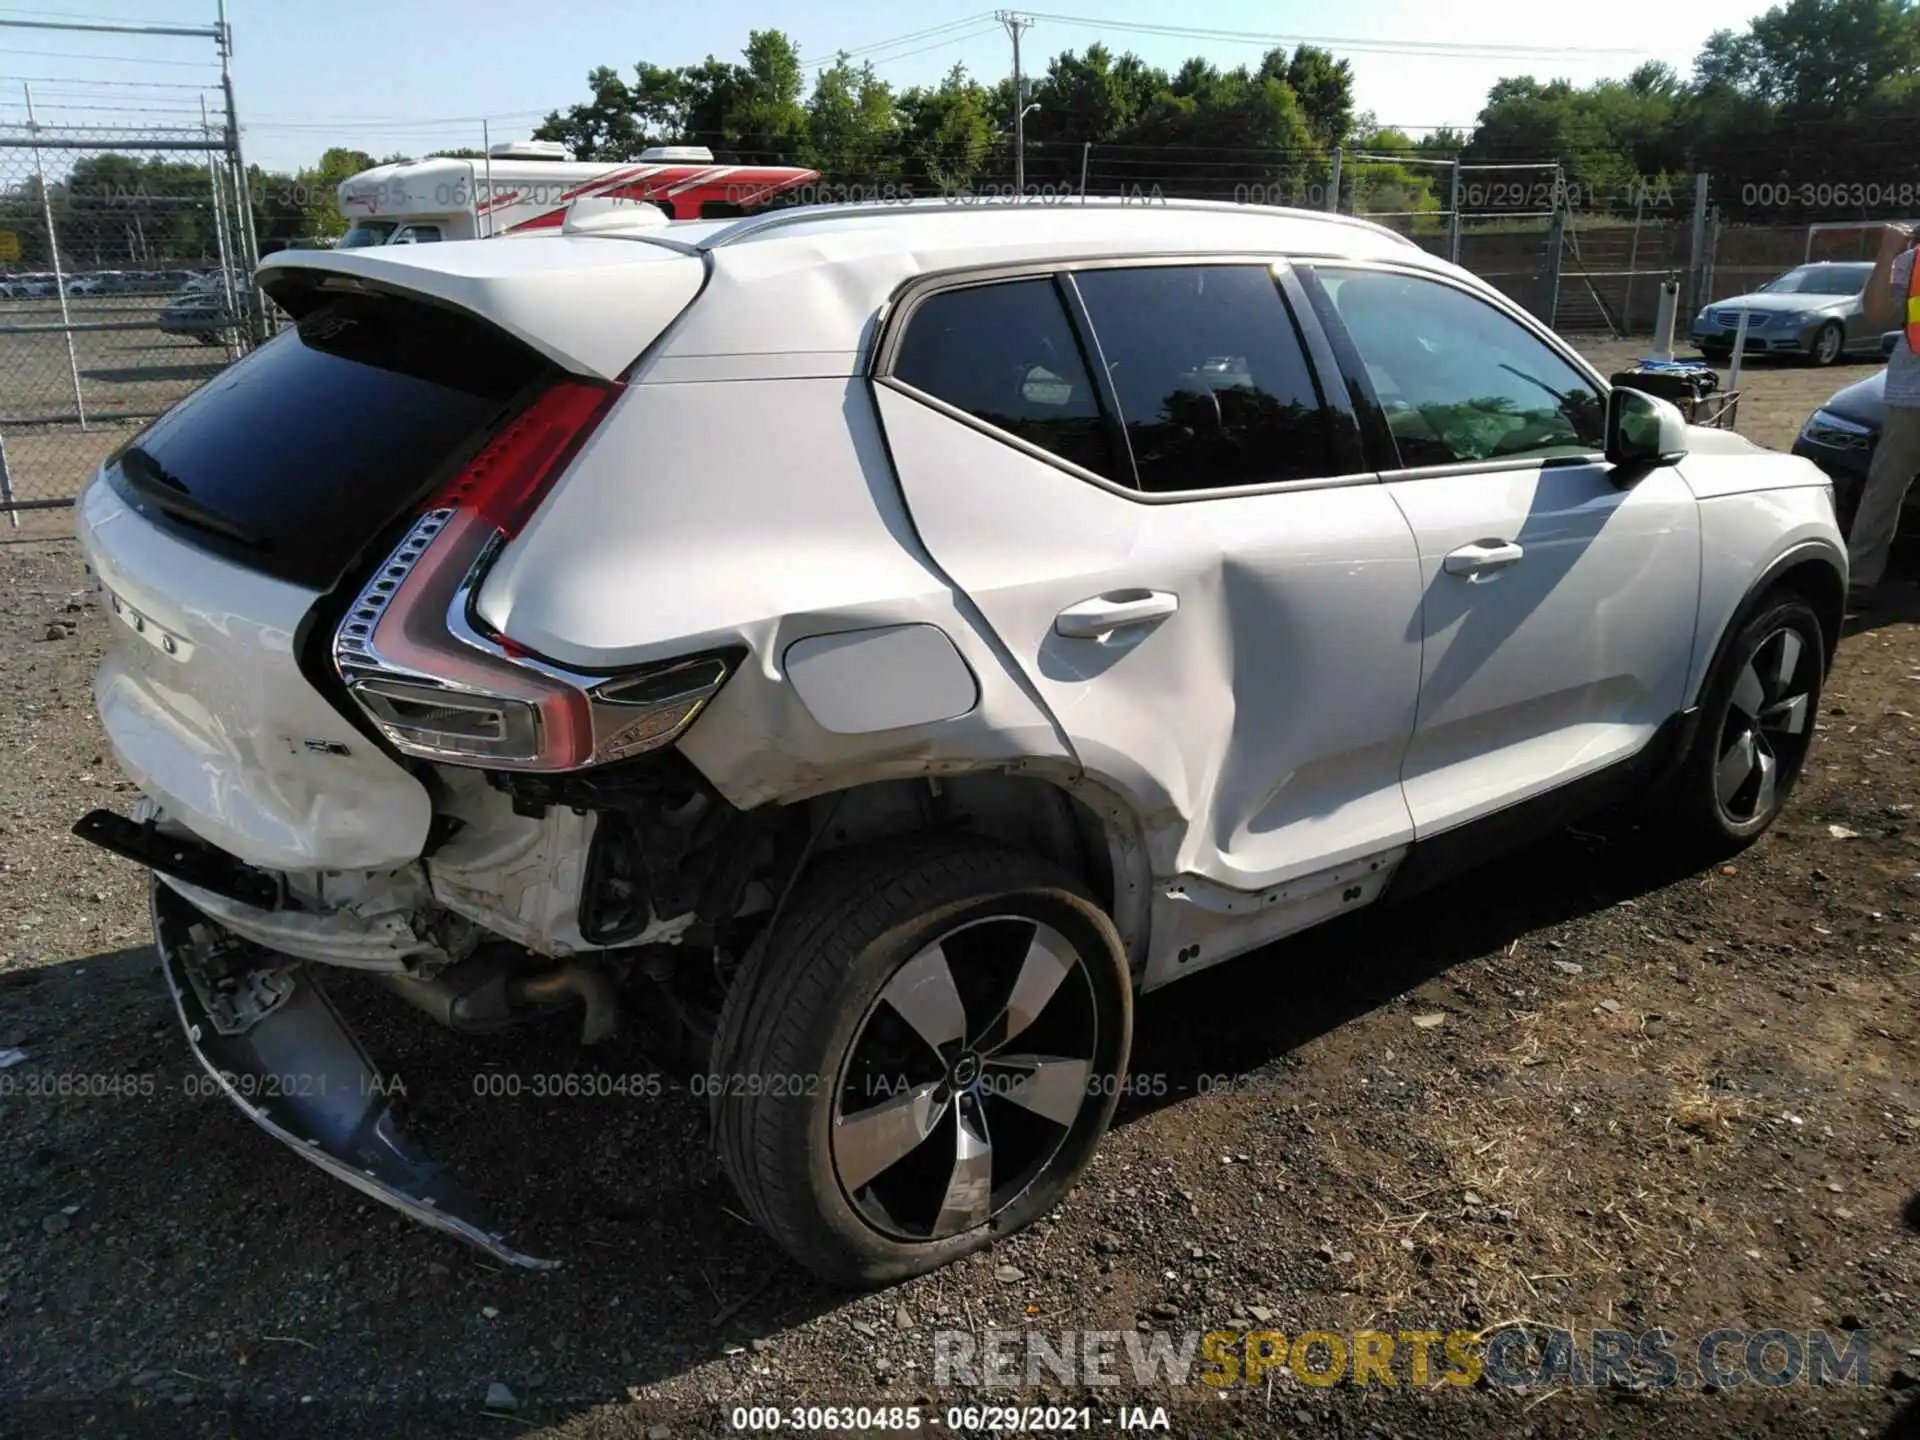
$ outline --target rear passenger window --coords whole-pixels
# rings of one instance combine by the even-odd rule
[[[1108,478],[1123,478],[1114,460],[1095,390],[1054,283],[1045,278],[983,285],[937,293],[914,310],[894,362],[893,373],[898,380],[1081,467]]]
[[[1216,265],[1087,270],[1074,275],[1109,372],[1143,492],[1176,492],[1325,477],[1342,469],[1332,461],[1329,419],[1293,321],[1270,271],[1262,265]]]

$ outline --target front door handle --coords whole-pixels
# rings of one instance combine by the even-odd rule
[[[1061,637],[1079,639],[1101,639],[1117,631],[1152,624],[1171,616],[1178,610],[1178,596],[1173,593],[1134,588],[1108,592],[1077,603],[1062,610],[1056,617],[1055,630]]]
[[[1469,576],[1503,569],[1518,564],[1524,556],[1523,547],[1516,542],[1497,540],[1481,540],[1454,550],[1445,556],[1443,566],[1446,573]]]

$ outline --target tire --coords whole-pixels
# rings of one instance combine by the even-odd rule
[[[1725,857],[1753,843],[1780,815],[1803,768],[1818,711],[1826,651],[1819,619],[1809,604],[1792,591],[1779,590],[1764,596],[1727,648],[1704,692],[1698,729],[1677,774],[1671,809],[1689,846],[1708,859]]]
[[[830,1283],[853,1289],[888,1284],[939,1267],[1020,1229],[1052,1208],[1078,1179],[1107,1129],[1123,1084],[1131,1036],[1131,984],[1121,942],[1112,922],[1077,879],[1047,861],[965,836],[852,850],[820,861],[772,938],[735,978],[720,1016],[711,1093],[719,1158],[752,1218],[795,1260]],[[1032,1043],[1031,1067],[1014,1058]],[[1021,992],[1030,998],[1017,1012],[1009,1003]]]
[[[1845,333],[1843,325],[1839,321],[1829,320],[1817,331],[1809,352],[1814,366],[1826,367],[1836,364],[1845,354]]]

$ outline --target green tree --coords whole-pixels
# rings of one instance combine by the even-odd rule
[[[677,143],[702,144],[745,152],[740,158],[782,161],[796,159],[805,141],[805,78],[794,45],[780,30],[752,31],[741,64],[710,57],[696,64],[670,68],[639,62],[630,85],[613,67],[597,67],[588,74],[589,100],[549,114],[533,132],[534,138],[562,142],[581,160],[628,161],[650,146]]]
[[[295,238],[333,238],[345,233],[348,223],[338,209],[337,190],[341,182],[375,166],[376,162],[368,152],[342,147],[333,147],[324,152],[318,165],[300,172],[296,178],[297,206],[304,222],[303,234]]]
[[[1748,85],[1762,98],[1792,111],[1833,114],[1865,103],[1884,82],[1912,73],[1920,60],[1920,11],[1908,0],[1790,0],[1752,21],[1747,56],[1754,62]]]
[[[1045,73],[1030,87],[1030,101],[1041,108],[1025,122],[1030,141],[1074,147],[1085,142],[1104,143],[1129,129],[1167,83],[1167,78],[1130,53],[1116,58],[1103,44],[1090,45],[1082,56],[1069,50],[1054,57]]]
[[[145,159],[112,153],[84,156],[49,191],[63,255],[69,265],[103,266],[148,257],[187,261],[215,255],[218,249],[211,205],[211,188],[206,164],[182,160]]]
[[[963,66],[956,64],[937,87],[912,87],[898,99],[899,125],[896,134],[903,180],[922,194],[962,189],[976,184],[985,174],[994,146],[996,128],[989,91],[970,77]]]
[[[1308,45],[1297,46],[1281,75],[1298,99],[1314,138],[1328,149],[1345,143],[1354,119],[1351,64],[1345,60],[1337,60],[1327,51]],[[1268,64],[1282,52],[1276,51],[1268,59]]]
[[[1309,201],[1309,186],[1324,181],[1329,161],[1290,85],[1269,70],[1251,71],[1245,66],[1222,72],[1198,59],[1188,61],[1124,140],[1137,146],[1165,148],[1167,155],[1152,162],[1159,173],[1151,181],[1165,192],[1226,199],[1257,199],[1272,203],[1301,203]]]
[[[845,183],[872,185],[897,168],[897,116],[891,88],[878,78],[870,63],[856,69],[843,57],[819,74],[806,111],[804,156],[808,165],[826,175],[842,176]]]
[[[587,79],[590,100],[572,106],[565,112],[552,111],[533,133],[535,139],[559,141],[582,160],[619,160],[631,158],[645,148],[646,136],[637,113],[646,98],[632,90],[612,67],[601,66],[589,72]],[[649,67],[639,66],[643,83]]]
[[[1350,198],[1342,204],[1354,213],[1409,218],[1444,208],[1440,194],[1449,174],[1434,167],[1407,163],[1395,158],[1358,160],[1345,168],[1341,189]],[[1389,157],[1405,157],[1408,162],[1424,157],[1415,142],[1401,130],[1379,125],[1369,113],[1356,121],[1353,138],[1356,152]]]

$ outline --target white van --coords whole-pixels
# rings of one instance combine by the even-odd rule
[[[587,196],[654,204],[673,220],[738,216],[819,181],[818,172],[798,167],[719,164],[706,147],[680,146],[648,148],[635,163],[577,162],[565,147],[555,142],[519,141],[494,145],[483,159],[438,158],[378,166],[343,181],[337,191],[339,208],[351,225],[337,249],[537,233],[558,230],[572,201]]]

